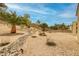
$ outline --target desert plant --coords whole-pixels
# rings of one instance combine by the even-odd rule
[[[0,15],[2,17],[2,21],[3,20],[6,22],[10,23],[12,26],[11,33],[16,33],[16,24],[17,24],[19,20],[18,21],[18,17],[16,13],[17,12],[1,12]]]
[[[31,17],[27,14],[24,14],[22,18],[22,23],[20,23],[29,27],[31,24],[31,22],[29,18]]]
[[[42,23],[40,22],[42,21],[38,20],[37,19],[36,24],[40,25]]]
[[[30,25],[31,21],[29,20],[29,16],[27,16],[27,14],[23,16],[18,16],[14,10],[14,12],[10,11],[11,12],[0,12],[0,15],[2,19],[0,19],[11,24],[12,26],[11,33],[16,33],[16,25],[26,25],[26,26]]]
[[[48,24],[46,23],[41,23],[40,26],[42,29],[42,31],[46,31],[46,28],[48,28]]]
[[[56,46],[56,43],[54,42],[48,41],[51,39],[47,39],[46,45],[47,44],[49,46]]]
[[[40,36],[46,36],[45,32],[41,32],[43,33],[39,33]]]
[[[50,26],[50,29],[57,30],[66,30],[70,27],[69,26],[63,23],[61,24],[56,24],[52,26]]]
[[[38,36],[32,36],[32,38],[36,38]]]

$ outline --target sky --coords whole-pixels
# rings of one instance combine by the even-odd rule
[[[30,20],[34,23],[38,20],[42,21],[40,22],[45,22],[46,23],[50,26],[51,25],[64,23],[68,25],[72,24],[72,22],[77,20],[77,18],[75,14],[76,14],[77,4],[75,3],[7,3],[6,5],[8,6],[8,10],[15,11],[17,11],[15,12],[19,15],[28,14],[30,15]]]

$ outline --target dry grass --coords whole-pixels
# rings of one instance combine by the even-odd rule
[[[43,32],[43,33],[38,34],[41,36],[45,36],[47,35]]]
[[[32,36],[32,38],[36,38],[38,36]]]

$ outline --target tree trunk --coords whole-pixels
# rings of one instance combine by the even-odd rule
[[[11,33],[16,33],[16,25],[14,23],[12,26]]]

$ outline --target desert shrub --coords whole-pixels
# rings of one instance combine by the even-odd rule
[[[36,38],[38,36],[32,36],[32,38]]]
[[[48,27],[48,24],[46,23],[41,23],[40,26],[42,29],[42,31],[46,31]]]
[[[47,43],[45,43],[49,46],[56,46],[56,43],[51,41],[50,42],[48,38],[47,41]]]
[[[45,36],[47,35],[43,32],[43,33],[38,34],[41,36]]]
[[[47,42],[46,44],[49,46],[56,46],[56,43],[54,42]]]

